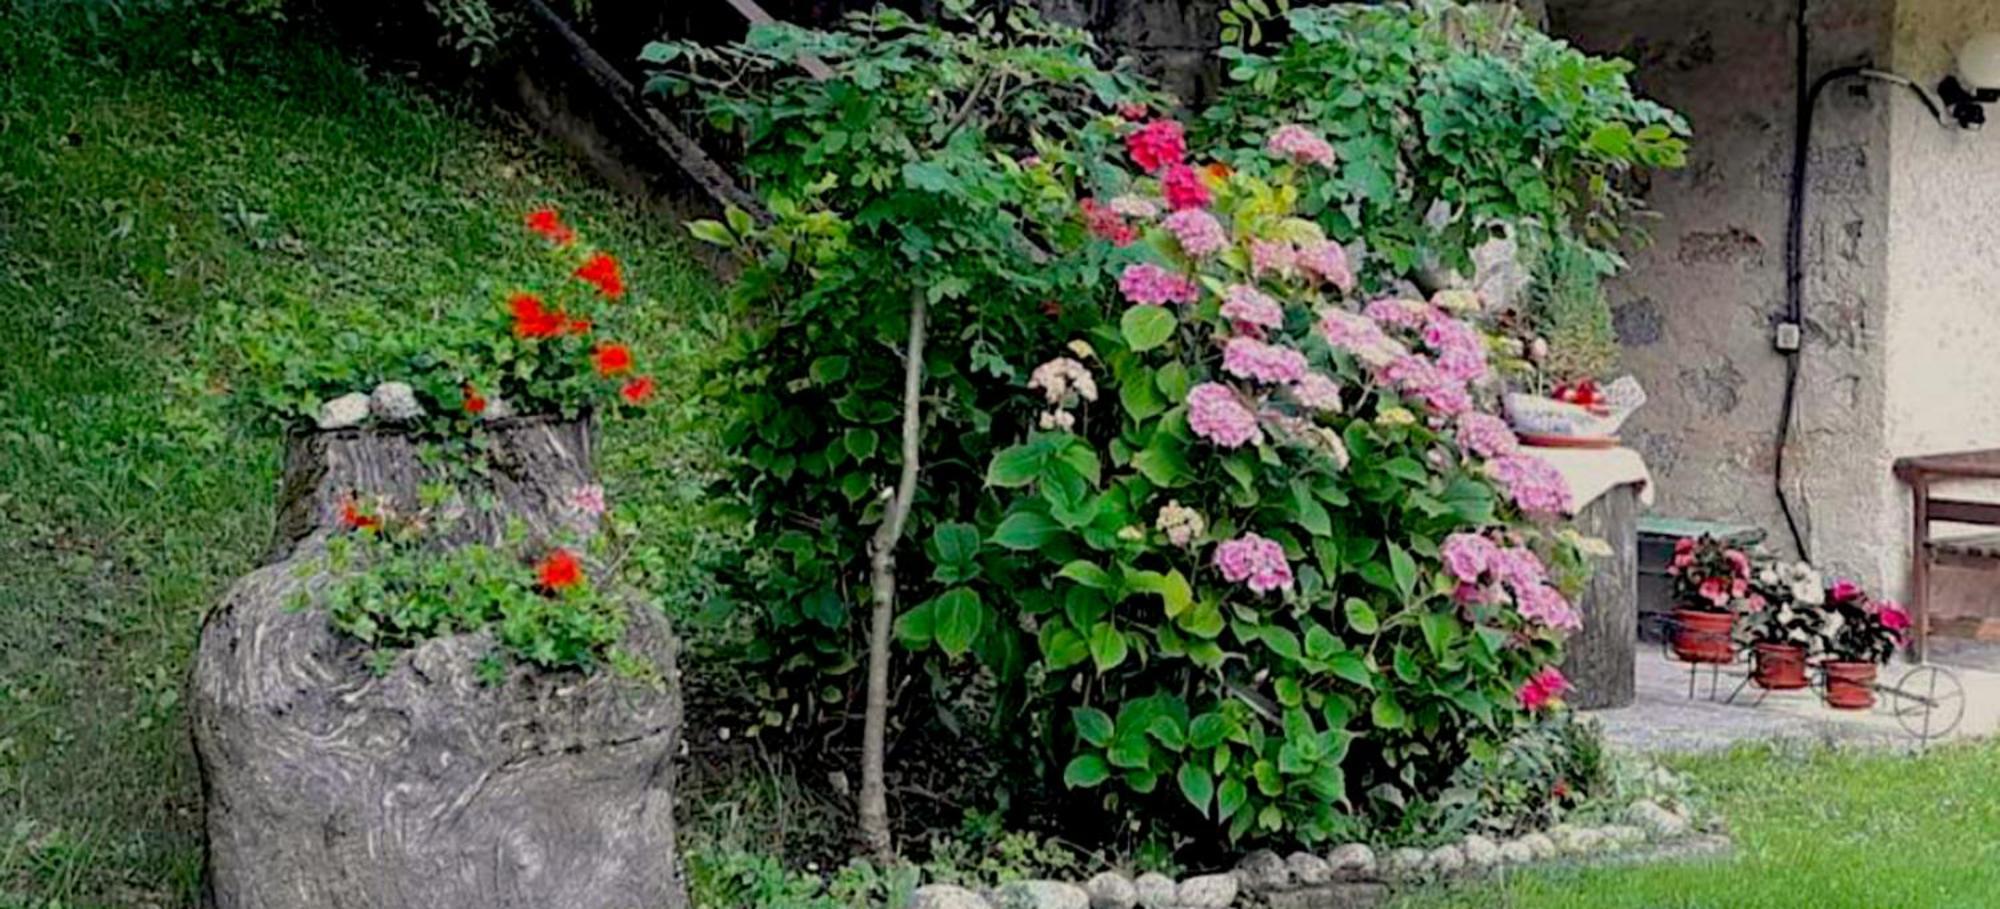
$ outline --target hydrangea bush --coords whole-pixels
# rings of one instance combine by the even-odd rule
[[[1290,123],[1270,132],[1259,159],[1225,167],[1192,160],[1180,125],[1160,119],[1130,129],[1121,161],[1103,161],[1104,192],[1079,206],[1091,231],[1116,253],[1114,314],[1034,371],[1040,429],[991,459],[985,481],[1014,495],[983,527],[988,546],[1015,552],[1043,568],[1011,577],[1004,596],[1020,613],[1001,622],[1033,629],[1039,694],[1029,701],[1067,786],[1100,794],[1105,808],[1241,839],[1319,842],[1435,792],[1466,758],[1490,753],[1526,715],[1560,698],[1559,642],[1581,619],[1545,566],[1576,563],[1573,538],[1545,528],[1570,504],[1561,477],[1522,450],[1494,409],[1479,299],[1466,292],[1364,300],[1347,249],[1299,210],[1345,177],[1333,149],[1313,131]],[[907,612],[898,624],[908,644],[935,643],[944,618],[936,601]]]

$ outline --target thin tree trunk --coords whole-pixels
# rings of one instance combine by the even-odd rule
[[[885,742],[889,703],[890,638],[895,607],[896,584],[894,551],[903,534],[914,497],[919,469],[920,404],[926,327],[926,298],[922,288],[911,291],[909,333],[905,353],[901,473],[887,510],[871,544],[871,583],[873,606],[870,626],[867,697],[864,717],[859,822],[867,848],[883,863],[894,861],[895,851],[888,820],[885,777]]]

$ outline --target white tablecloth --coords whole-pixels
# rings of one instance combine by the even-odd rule
[[[1552,465],[1565,479],[1572,493],[1573,513],[1580,512],[1612,489],[1623,485],[1636,484],[1639,504],[1650,507],[1654,500],[1653,484],[1649,469],[1640,455],[1630,448],[1594,449],[1548,448],[1524,446],[1525,452],[1540,458]]]

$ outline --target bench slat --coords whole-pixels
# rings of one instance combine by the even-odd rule
[[[1942,554],[1994,559],[2000,559],[2000,533],[1989,533],[1931,540],[1930,545],[1933,551]]]

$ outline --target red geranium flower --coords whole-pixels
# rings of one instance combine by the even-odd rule
[[[514,321],[514,333],[521,338],[542,338],[553,337],[562,331],[566,321],[563,312],[546,310],[540,298],[532,294],[520,293],[512,297],[509,302]]]
[[[596,348],[593,357],[596,370],[602,376],[608,377],[622,374],[631,371],[633,361],[629,350],[625,345],[616,343],[602,343]]]
[[[558,591],[576,585],[582,578],[580,563],[574,554],[565,549],[557,548],[549,553],[539,565],[537,571],[540,585],[550,591]]]
[[[558,245],[567,245],[573,241],[575,236],[574,231],[561,221],[559,213],[552,208],[545,207],[529,212],[525,219],[527,229]]]
[[[488,405],[487,399],[480,395],[471,383],[466,383],[463,387],[463,410],[470,415],[478,415],[485,411]]]
[[[379,529],[382,525],[379,517],[362,511],[351,497],[342,502],[340,518],[345,527],[356,530],[371,528]]]
[[[569,321],[565,329],[567,333],[574,335],[580,335],[589,333],[593,327],[591,321],[586,318],[577,318]]]
[[[576,270],[575,277],[595,286],[608,298],[617,299],[623,296],[625,289],[619,264],[616,259],[607,254],[600,252],[595,254]]]
[[[625,383],[620,392],[624,399],[628,402],[635,405],[646,403],[653,395],[655,388],[655,380],[649,376],[638,376]]]

